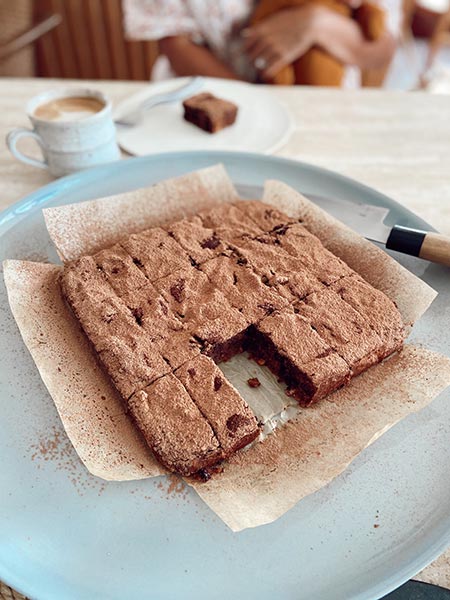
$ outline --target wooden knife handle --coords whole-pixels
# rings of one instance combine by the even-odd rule
[[[448,266],[450,266],[450,238],[437,233],[430,232],[426,234],[420,250],[419,257],[427,260]]]
[[[398,251],[425,259],[443,265],[450,266],[450,238],[437,233],[421,231],[397,225],[395,225],[392,230],[386,243],[386,248]]]

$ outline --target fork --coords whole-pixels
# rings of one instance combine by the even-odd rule
[[[136,108],[129,113],[116,119],[114,124],[129,127],[131,127],[139,124],[143,117],[145,112],[157,105],[167,103],[183,100],[201,89],[204,84],[204,77],[193,77],[185,84],[172,91],[151,96],[146,99]]]

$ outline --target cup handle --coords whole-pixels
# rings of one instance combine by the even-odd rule
[[[31,130],[24,128],[16,128],[7,134],[6,142],[9,149],[13,156],[19,160],[27,164],[43,169],[47,169],[48,167],[47,162],[35,159],[24,154],[17,149],[17,142],[22,138],[28,136],[34,138],[42,149],[42,140],[38,134]]]

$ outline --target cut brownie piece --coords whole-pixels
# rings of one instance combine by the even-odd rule
[[[156,282],[155,286],[168,302],[171,310],[179,316],[187,331],[202,343],[203,351],[218,362],[228,359],[241,350],[243,339],[248,323],[241,313],[230,305],[227,299],[208,278],[203,272],[191,267],[190,269],[182,269]]]
[[[247,265],[242,265],[236,257],[221,256],[202,264],[201,269],[215,286],[222,292],[233,307],[239,310],[249,322],[254,323],[271,313],[288,305],[288,301],[273,289],[263,283],[258,275]]]
[[[383,342],[379,350],[379,361],[402,348],[405,335],[405,331],[400,313],[392,300],[382,292],[369,284],[356,273],[337,282],[330,287],[347,303],[355,309],[378,335]]]
[[[132,304],[137,290],[147,286],[149,282],[142,270],[134,263],[131,257],[119,243],[113,246],[97,253],[93,256],[98,268],[102,270],[108,282],[115,291],[118,296],[129,306]]]
[[[156,227],[137,234],[133,234],[121,241],[121,245],[131,257],[133,261],[144,273],[151,283],[167,275],[177,269],[190,265],[190,260],[188,255],[175,240],[165,231],[162,228]]]
[[[189,359],[198,355],[200,351],[200,345],[186,330],[183,324],[170,309],[168,303],[159,293],[142,272],[133,262],[131,258],[121,246],[117,245],[109,249],[97,253],[94,257],[97,264],[102,270],[107,280],[129,308],[137,324],[144,329],[150,342],[154,345],[154,349],[167,361],[172,368],[177,368]]]
[[[214,133],[233,124],[236,119],[238,108],[234,103],[217,97],[210,93],[204,92],[191,97],[187,99],[183,102],[184,112],[184,119],[209,133]]]
[[[316,274],[302,265],[299,260],[286,252],[278,245],[272,243],[274,238],[268,234],[264,234],[254,239],[244,238],[235,241],[231,244],[241,263],[250,265],[265,284],[271,287],[290,301],[300,300],[312,292],[321,290],[325,287]]]
[[[215,464],[223,458],[223,454],[216,436],[208,422],[191,398],[182,384],[173,374],[169,374],[133,395],[128,402],[130,411],[148,444],[160,462],[169,470],[184,475],[190,475]]]
[[[243,236],[255,236],[263,233],[263,230],[248,216],[244,212],[240,210],[238,203],[231,205],[227,203],[223,203],[211,209],[200,212],[198,215],[202,222],[204,227],[213,229],[219,238],[228,242],[234,239]]]
[[[226,456],[228,456],[253,441],[259,434],[259,429],[254,415],[248,406],[235,389],[225,378],[223,374],[211,359],[203,355],[201,355],[187,363],[174,373],[185,387],[193,400],[210,424]]]
[[[100,360],[118,390],[125,399],[133,393],[171,370],[143,329],[138,324],[127,306],[116,296],[92,257],[83,257],[78,260],[65,265],[61,281],[63,294],[97,353]]]
[[[257,200],[240,200],[234,204],[264,232],[269,232],[276,228],[283,227],[289,224],[300,221],[297,219],[289,217],[271,205],[262,202]]]
[[[178,330],[182,328],[182,324],[170,311],[167,303],[157,291],[144,274],[134,263],[132,259],[122,247],[117,244],[111,248],[101,251],[93,256],[98,268],[103,272],[105,278],[119,297],[130,310],[137,323],[147,331],[152,339],[156,339],[169,328],[171,330]]]
[[[288,394],[294,396],[303,404],[308,405],[319,400],[348,382],[350,375],[350,370],[347,364],[319,335],[313,328],[306,318],[289,310],[272,315],[262,320],[256,327],[252,328],[248,337],[248,350],[254,358],[262,360],[274,373],[285,381],[288,387]]]
[[[190,218],[181,220],[166,227],[168,232],[180,245],[188,254],[191,259],[197,264],[201,264],[207,260],[215,257],[227,250],[227,247],[217,234],[214,228],[204,226],[199,216],[195,216]]]
[[[298,223],[279,227],[274,229],[272,233],[264,238],[267,244],[269,237],[273,238],[275,244],[294,257],[299,261],[299,268],[302,266],[312,272],[316,273],[319,279],[325,285],[329,285],[334,282],[343,277],[349,275],[353,272],[347,264],[326,249],[318,238],[314,236],[302,225]]]
[[[319,293],[313,293],[303,301],[294,305],[295,312],[304,316],[325,342],[345,360],[350,368],[352,376],[357,375],[379,361],[379,354],[384,345],[381,339],[373,330],[364,318],[339,296],[336,292],[328,288]]]

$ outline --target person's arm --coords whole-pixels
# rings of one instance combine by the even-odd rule
[[[188,37],[182,36],[165,37],[159,41],[159,51],[167,57],[174,72],[180,76],[198,75],[231,79],[238,79],[238,76],[224,63],[217,58],[210,50],[191,41]]]
[[[365,39],[357,23],[324,7],[316,5],[307,5],[300,7],[282,10],[269,17],[260,23],[244,30],[245,47],[249,57],[256,66],[261,65],[261,78],[270,80],[281,68],[293,62],[316,44],[345,64],[358,66],[362,69],[376,69],[387,65],[392,57],[395,49],[395,39],[387,32],[379,40],[372,42]]]

